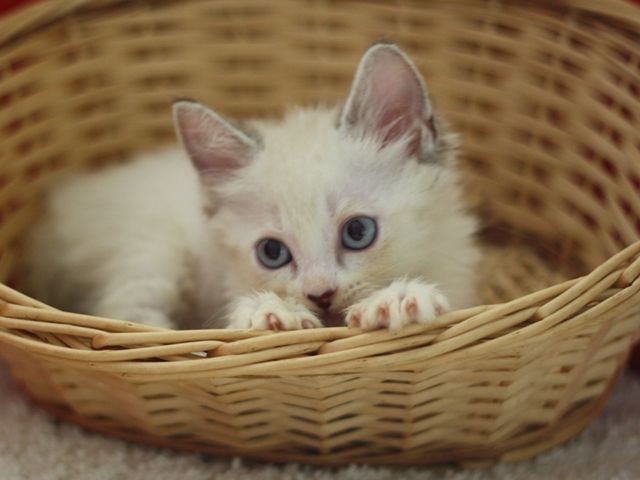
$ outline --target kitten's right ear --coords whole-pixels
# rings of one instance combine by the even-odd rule
[[[249,163],[258,150],[258,143],[243,131],[237,128],[217,114],[199,103],[189,100],[179,100],[174,103],[173,112],[178,137],[197,170],[203,183],[208,184],[213,184],[226,173],[244,166]]]

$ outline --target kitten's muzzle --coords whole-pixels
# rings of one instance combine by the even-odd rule
[[[330,308],[332,303],[333,297],[337,290],[329,290],[318,296],[310,294],[306,296],[310,300],[315,304],[321,309],[326,311]]]

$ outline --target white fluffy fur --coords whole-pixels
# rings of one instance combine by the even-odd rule
[[[199,195],[197,174],[184,154],[178,150],[168,150],[141,157],[125,166],[116,166],[97,173],[75,177],[64,182],[52,191],[48,199],[46,215],[30,235],[27,270],[27,289],[35,296],[50,304],[67,310],[170,327],[183,312],[190,260],[199,248],[204,222]]]
[[[430,161],[409,157],[413,130],[388,142],[355,126],[339,126],[340,110],[336,108],[293,109],[279,122],[254,121],[249,126],[259,139],[251,149],[251,160],[231,169],[225,157],[226,175],[213,175],[181,150],[173,149],[143,156],[127,164],[72,179],[50,193],[47,215],[31,235],[28,277],[31,294],[60,308],[168,327],[307,328],[345,322],[367,328],[398,328],[410,322],[429,322],[444,309],[471,306],[475,301],[475,268],[480,256],[474,243],[475,219],[464,211],[455,163],[454,138],[441,130],[437,147],[430,146]],[[349,219],[362,214],[376,219],[379,235],[370,248],[357,251],[346,249],[340,243],[342,225]],[[261,266],[254,253],[258,241],[274,237],[288,246],[294,261],[274,271]],[[192,104],[214,127],[216,134],[236,139],[235,152],[249,138],[204,109]],[[329,310],[323,311],[308,296],[317,295],[335,289]],[[381,47],[389,60],[409,62],[395,47]],[[189,148],[190,128],[181,139]],[[356,77],[356,86],[370,80]],[[361,66],[361,77],[368,71]]]

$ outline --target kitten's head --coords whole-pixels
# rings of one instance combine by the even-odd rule
[[[344,309],[369,293],[401,276],[427,276],[444,262],[442,248],[450,248],[441,229],[461,228],[460,234],[465,237],[470,224],[446,226],[458,208],[455,174],[445,165],[453,159],[451,140],[436,120],[423,80],[411,62],[395,45],[376,44],[363,56],[349,98],[342,109],[294,109],[280,123],[254,122],[255,134],[232,124],[196,102],[180,101],[174,107],[179,136],[203,182],[206,212],[211,218],[211,248],[225,264],[226,294],[231,297],[259,290],[271,290],[282,296],[290,296],[323,316],[328,324],[338,322]]]

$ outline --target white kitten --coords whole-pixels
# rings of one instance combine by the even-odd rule
[[[175,103],[174,112],[178,135],[187,154],[174,149],[142,157],[129,164],[74,178],[55,189],[49,197],[47,214],[31,234],[29,245],[28,286],[33,295],[59,308],[167,327],[218,327],[283,330],[345,324],[371,329],[384,326],[395,330],[411,322],[428,323],[445,310],[474,304],[475,271],[480,255],[473,238],[477,221],[464,211],[456,166],[455,137],[446,133],[434,114],[423,80],[409,59],[393,44],[376,44],[363,57],[345,107],[338,109],[295,109],[279,122],[253,121],[243,128],[232,124],[200,104],[184,100]]]

